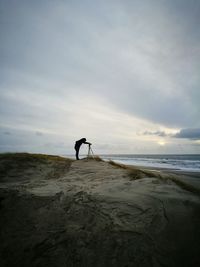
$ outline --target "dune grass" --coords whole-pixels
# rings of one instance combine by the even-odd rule
[[[113,162],[115,161],[109,160],[111,161],[107,162],[113,166],[120,168],[121,168],[127,171],[130,178],[130,180],[134,180],[143,178],[147,176],[150,177],[156,177],[159,175],[154,173],[155,172],[147,171],[145,169],[145,171],[135,167],[126,165],[119,163]]]
[[[24,159],[25,161],[32,160],[48,160],[65,161],[73,161],[72,159],[66,158],[59,156],[55,155],[37,154],[28,153],[24,152],[25,153],[0,153],[0,160],[4,159],[10,160],[8,159],[17,160],[23,161]]]
[[[43,167],[48,167],[50,171],[52,172],[48,174],[50,178],[51,177],[58,177],[63,173],[69,169],[73,160],[53,155],[38,154],[24,153],[4,153],[0,154],[0,168],[1,178],[18,176],[30,169],[33,168],[36,172],[40,170],[42,173]]]
[[[100,157],[96,155],[94,156],[95,155],[91,156],[90,156],[85,159],[93,160],[101,162],[104,162],[104,160]]]
[[[197,188],[185,182],[180,180],[181,179],[171,175],[162,174],[152,171],[147,170],[143,170],[138,168],[122,164],[114,162],[115,161],[110,160],[109,163],[110,164],[113,166],[120,168],[121,168],[128,171],[128,176],[129,176],[131,181],[144,178],[146,177],[155,178],[162,180],[164,182],[170,181],[174,183],[178,186],[184,190],[188,191],[197,195],[200,196],[200,189]]]

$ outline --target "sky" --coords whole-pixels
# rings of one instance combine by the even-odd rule
[[[84,137],[91,142],[95,154],[117,153],[128,154],[175,154],[200,153],[200,28],[200,0],[98,0],[55,0],[0,0],[0,152],[27,152],[57,154],[74,154],[74,142]],[[83,145],[81,153],[86,153],[88,147]]]

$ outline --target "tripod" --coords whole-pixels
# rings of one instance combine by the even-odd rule
[[[88,144],[88,153],[87,158],[93,157],[94,159],[94,154],[92,149],[90,144],[89,146]]]

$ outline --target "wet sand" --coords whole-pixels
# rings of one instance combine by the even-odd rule
[[[87,266],[91,267],[116,266],[158,267],[163,266],[200,266],[200,260],[199,256],[200,250],[200,192],[194,183],[186,182],[194,177],[189,173],[179,174],[163,170],[150,170],[143,168],[125,166],[93,159],[86,159],[78,161],[52,156],[24,154],[0,155],[0,169],[1,173],[0,184],[1,216],[0,220],[1,236],[0,250],[1,254],[0,261],[0,266]]]

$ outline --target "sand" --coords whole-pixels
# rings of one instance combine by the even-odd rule
[[[0,170],[1,174],[0,183],[1,216],[0,221],[1,234],[0,253],[0,266],[57,266],[87,266],[91,267],[116,266],[158,267],[163,266],[200,266],[200,195],[199,184],[197,174],[195,178],[195,183],[190,181],[195,176],[189,173],[179,174],[164,170],[150,170],[125,166],[93,159],[86,159],[78,161],[45,155],[19,154],[5,154],[0,156]]]

